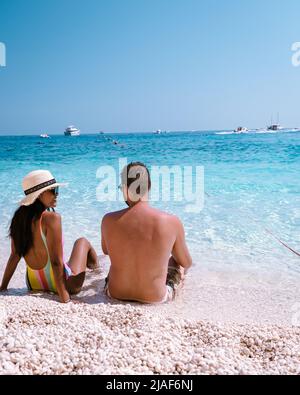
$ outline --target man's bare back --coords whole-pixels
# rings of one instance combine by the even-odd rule
[[[102,220],[102,248],[104,253],[110,256],[111,266],[109,274],[109,293],[115,299],[138,301],[148,303],[158,303],[164,300],[166,293],[166,281],[170,256],[173,264],[180,266],[182,270],[190,268],[192,261],[185,242],[184,230],[180,220],[176,217],[152,208],[147,201],[140,201],[128,209],[108,214]]]

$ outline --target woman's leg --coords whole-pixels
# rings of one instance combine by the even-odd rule
[[[67,285],[68,291],[72,294],[76,294],[80,292],[84,281],[85,277],[86,268],[98,268],[98,258],[96,252],[89,242],[89,241],[84,238],[79,238],[74,244],[70,259],[68,264],[72,271],[73,275],[67,279]]]

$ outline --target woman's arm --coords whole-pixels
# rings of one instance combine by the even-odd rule
[[[64,267],[63,256],[62,233],[62,226],[60,214],[52,213],[48,215],[46,220],[47,226],[47,243],[54,276],[57,290],[61,303],[66,303],[70,301],[70,296],[68,292],[66,287]]]
[[[21,258],[16,253],[14,244],[12,239],[11,244],[11,253],[7,263],[0,288],[0,291],[4,291],[8,289],[7,288],[12,277],[19,263]]]

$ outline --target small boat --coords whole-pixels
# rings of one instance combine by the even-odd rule
[[[75,127],[72,125],[68,126],[65,130],[64,135],[67,136],[79,136],[80,134],[80,130]]]
[[[283,126],[282,128],[279,124],[274,124],[270,125],[267,129],[269,131],[276,131],[283,130]]]
[[[241,127],[242,126],[238,127],[238,128],[234,130],[234,132],[239,134],[242,133],[247,133],[248,131],[249,130],[245,127]]]
[[[40,138],[50,138],[50,136],[49,135],[45,133],[46,134],[40,134]]]
[[[162,132],[160,129],[153,132],[155,134],[161,134]]]

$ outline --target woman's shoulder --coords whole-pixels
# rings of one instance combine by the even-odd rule
[[[55,212],[51,212],[45,211],[43,215],[43,223],[47,226],[57,226],[61,224],[61,216],[59,213]]]

